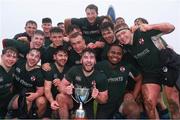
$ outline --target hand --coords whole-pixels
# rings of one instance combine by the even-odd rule
[[[146,24],[141,24],[139,27],[141,31],[145,32],[151,30],[151,29],[150,25]]]
[[[27,101],[32,102],[37,98],[37,94],[32,92],[29,92],[25,94],[29,96],[26,97]]]
[[[63,39],[65,42],[69,42],[69,37],[63,37]]]
[[[87,46],[87,48],[91,48],[92,49],[96,48],[96,45],[93,43],[89,43]]]
[[[140,27],[135,25],[133,26],[131,26],[130,29],[132,33],[133,33]]]
[[[60,83],[61,82],[60,79],[57,78],[53,80],[54,87],[55,85],[57,87]]]
[[[28,38],[25,36],[21,36],[23,37],[19,37],[16,39],[25,43],[29,43]]]
[[[124,97],[124,101],[134,101],[135,100],[133,94],[129,92],[125,94]]]
[[[74,87],[72,83],[71,84],[67,86],[65,92],[67,93],[65,94],[72,95],[73,93],[73,89]]]
[[[96,87],[96,82],[94,80],[92,84],[93,84],[92,96],[94,99],[97,98],[97,97],[99,93],[99,91]]]
[[[51,69],[50,63],[45,63],[42,65],[42,69],[47,72],[48,71],[52,70]]]
[[[57,101],[52,101],[51,104],[51,108],[52,110],[56,110],[59,109],[59,103],[58,105]]]
[[[96,48],[103,48],[105,43],[101,41],[96,41],[95,44]]]

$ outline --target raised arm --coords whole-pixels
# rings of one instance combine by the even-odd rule
[[[71,18],[69,19],[65,19],[64,22],[65,30],[67,34],[68,32],[68,26],[71,25]]]
[[[173,31],[174,31],[175,27],[175,26],[169,23],[161,23],[157,24],[141,24],[140,26],[140,30],[145,32],[150,30],[154,30],[152,29],[157,30],[158,30],[164,33],[165,34],[167,34]]]

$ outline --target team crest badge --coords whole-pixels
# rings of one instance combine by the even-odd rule
[[[35,76],[31,76],[30,80],[31,78],[31,81],[35,81],[36,79],[36,77]]]
[[[123,66],[121,66],[120,69],[121,72],[124,72],[125,71],[125,67]]]
[[[81,81],[81,77],[80,76],[76,76],[75,79],[75,80],[80,81]]]
[[[139,44],[142,45],[144,44],[144,39],[142,38],[139,39]]]

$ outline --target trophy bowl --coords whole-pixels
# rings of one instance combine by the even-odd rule
[[[75,99],[72,95],[72,97],[76,102],[80,104],[79,108],[75,111],[75,118],[81,118],[81,119],[86,117],[86,113],[84,109],[83,108],[83,104],[85,104],[91,100],[92,98],[92,96],[89,100],[88,97],[89,99],[89,94],[90,90],[87,88],[75,88],[74,91]]]
[[[75,88],[75,97],[79,104],[80,102],[85,103],[88,101],[89,93],[89,89],[87,88]]]

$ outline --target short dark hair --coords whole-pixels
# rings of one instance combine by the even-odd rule
[[[115,46],[121,48],[122,49],[122,53],[124,53],[123,48],[123,46],[116,43],[112,43],[114,44],[111,44],[108,50],[108,53],[110,49]]]
[[[82,36],[82,34],[78,32],[76,32],[69,35],[69,37],[70,39],[75,38],[78,36]]]
[[[41,52],[40,49],[35,48],[31,48],[30,50],[29,48],[28,54],[32,51],[34,50],[40,53],[40,57],[41,56]]]
[[[59,22],[58,24],[57,22],[57,26],[62,25],[60,24],[65,24],[63,22]]]
[[[108,30],[109,26],[114,32],[114,24],[111,22],[105,22],[100,25],[100,30],[101,32],[107,30]]]
[[[7,47],[2,50],[2,55],[6,54],[9,50],[9,52],[14,52],[18,57],[18,50],[16,48],[12,47]]]
[[[111,17],[106,15],[107,16],[102,16],[100,17],[101,21],[101,25],[102,24],[104,19],[107,19],[108,21],[113,23],[112,18]]]
[[[125,23],[125,19],[123,17],[119,17],[117,18],[116,18],[115,22],[117,22],[117,20],[122,19]]]
[[[34,20],[30,20],[26,22],[25,26],[27,26],[29,24],[35,24],[37,27],[37,24]]]
[[[62,33],[63,35],[63,30],[58,27],[52,27],[50,30],[50,34],[55,33]]]
[[[52,22],[51,18],[50,18],[46,17],[48,18],[43,18],[42,21],[42,23],[52,23]]]
[[[140,21],[145,24],[148,24],[148,21],[144,18],[138,17],[140,18],[136,18],[134,21],[134,22],[139,21]]]
[[[36,30],[34,34],[33,33],[33,37],[34,35],[38,35],[45,36],[44,32],[41,30]]]
[[[77,29],[81,31],[80,27],[74,24],[70,24],[72,25],[69,25],[67,29],[67,33],[68,35],[71,34],[74,29]]]
[[[93,4],[89,4],[86,8],[85,11],[88,9],[94,9],[98,15],[98,7],[97,6]]]
[[[82,52],[82,56],[86,53],[88,52],[89,53],[95,54],[93,55],[96,56],[96,53],[94,49],[89,48],[85,48]]]
[[[61,51],[68,55],[69,55],[69,51],[65,48],[62,46],[58,46],[55,51],[54,54],[54,55]]]

